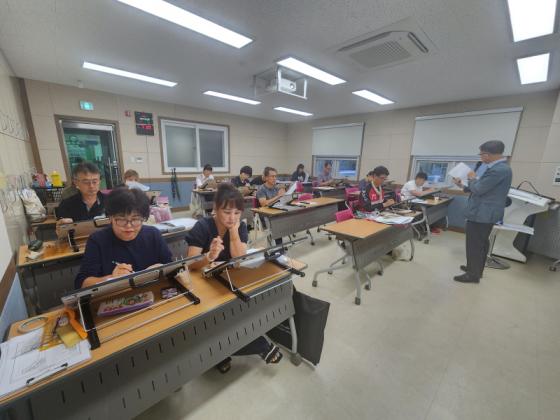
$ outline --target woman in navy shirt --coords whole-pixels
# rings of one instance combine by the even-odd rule
[[[110,193],[106,201],[106,214],[110,217],[111,225],[95,232],[88,239],[80,270],[75,280],[76,288],[87,287],[109,279],[145,269],[158,264],[164,264],[172,261],[172,255],[160,232],[154,227],[142,225],[149,216],[149,201],[146,195],[138,189],[118,188]]]
[[[186,236],[189,257],[204,254],[205,258],[201,261],[191,264],[190,267],[194,269],[201,268],[215,261],[225,261],[235,257],[245,255],[247,251],[248,232],[246,224],[240,220],[244,207],[243,195],[232,185],[227,183],[223,183],[218,187],[214,200],[214,216],[204,218],[198,221]],[[268,342],[266,338],[261,336],[240,350],[234,355],[244,355],[259,354],[266,363],[277,363],[281,360],[282,355],[278,347]],[[231,358],[227,358],[216,367],[223,373],[227,372],[231,367]]]

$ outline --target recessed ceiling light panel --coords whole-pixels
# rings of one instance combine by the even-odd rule
[[[284,107],[275,107],[274,110],[280,111],[297,115],[304,116],[312,116],[313,114],[311,113],[297,110]]]
[[[203,94],[210,96],[217,97],[223,99],[240,102],[243,103],[253,105],[257,105],[261,103],[262,102],[246,98],[236,96],[218,92],[214,91],[207,91]]]
[[[380,105],[386,105],[393,104],[394,102],[368,90],[358,90],[360,91],[356,91],[352,92],[353,94],[361,97],[367,100],[372,101],[379,104]]]
[[[546,82],[548,78],[548,73],[550,53],[528,57],[517,59],[517,63],[521,84],[528,84]]]
[[[557,0],[508,0],[509,13],[514,42],[521,41],[551,34],[554,32],[554,26],[556,11],[556,6]]]
[[[300,73],[314,78],[330,85],[336,85],[341,84],[346,82],[346,81],[338,77],[317,68],[292,57],[288,57],[288,58],[278,61],[277,64]]]
[[[85,61],[83,64],[83,68],[97,71],[119,76],[138,80],[146,82],[165,86],[169,87],[173,87],[177,85],[177,83],[153,77],[131,72],[123,70],[92,63]]]
[[[183,27],[194,31],[239,49],[252,42],[252,39],[240,34],[174,5],[162,0],[116,0],[118,1]]]

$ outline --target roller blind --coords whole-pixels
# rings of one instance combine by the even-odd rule
[[[357,123],[353,124],[349,124],[332,126],[316,127],[313,128],[313,135],[312,154],[315,156],[360,156],[362,148],[363,133],[364,123]]]
[[[502,140],[505,145],[505,155],[510,156],[512,152],[522,111],[522,107],[503,109],[490,110],[453,114],[436,115],[416,118],[412,149],[412,155],[417,156],[472,156],[477,154],[479,145],[488,140]]]

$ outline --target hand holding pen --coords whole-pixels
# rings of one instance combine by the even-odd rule
[[[134,271],[132,265],[125,263],[119,263],[115,261],[112,261],[113,264],[115,264],[112,274],[113,277],[117,277],[132,273]]]

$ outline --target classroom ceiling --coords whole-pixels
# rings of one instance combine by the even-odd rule
[[[295,122],[306,119],[272,110],[277,105],[310,112],[317,118],[376,111],[452,101],[554,89],[560,87],[560,38],[557,31],[553,35],[513,44],[505,0],[169,0],[174,4],[252,38],[253,42],[238,50],[113,0],[0,0],[0,45],[16,76],[74,86],[81,80],[86,88],[285,122]],[[435,47],[435,52],[425,57],[393,66],[364,71],[342,60],[333,53],[333,48],[361,35],[384,28],[404,19],[412,20],[424,33]],[[212,90],[248,97],[253,97],[252,76],[274,66],[275,60],[293,55],[345,79],[348,83],[332,86],[310,79],[308,100],[277,94],[264,96],[260,106],[251,106],[204,96],[202,92]],[[549,80],[544,83],[522,86],[519,82],[514,58],[546,52],[552,52]],[[167,88],[86,70],[80,66],[84,60],[179,82],[175,88]],[[357,89],[369,89],[395,101],[394,105],[382,107],[350,94]]]

